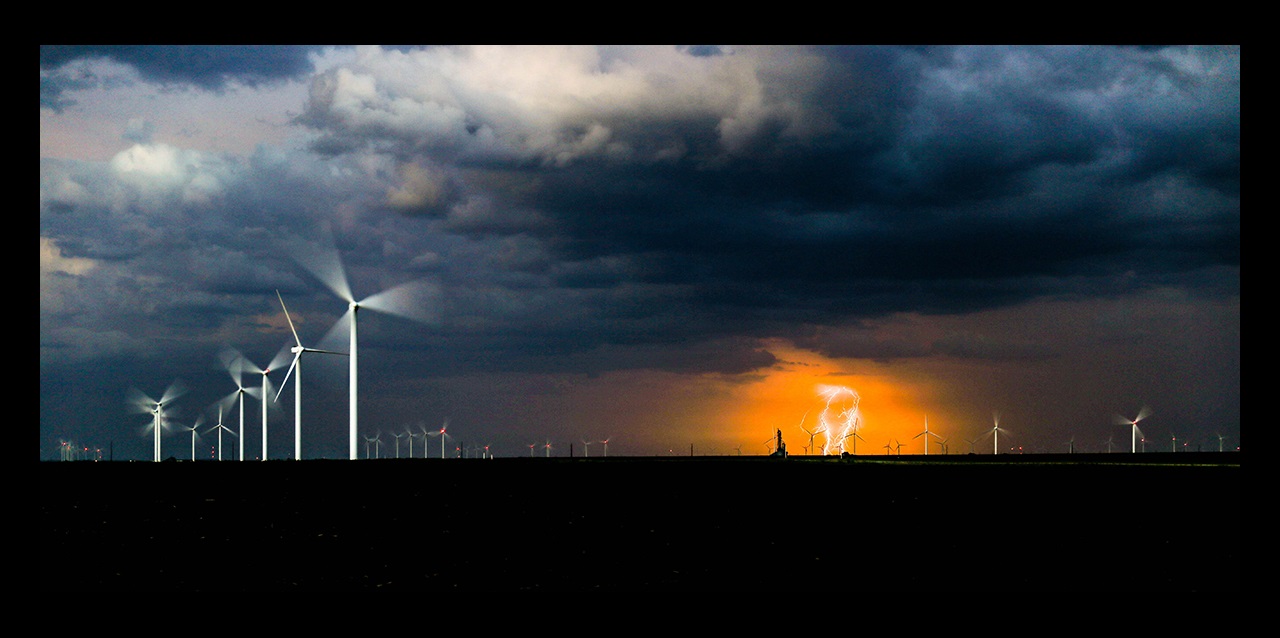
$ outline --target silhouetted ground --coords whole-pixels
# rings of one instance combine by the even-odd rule
[[[347,461],[40,463],[39,565],[41,589],[47,591],[471,590],[855,591],[955,590],[1084,591],[1238,591],[1241,584],[1241,469],[1239,453],[1189,454],[881,457],[666,457],[442,459]]]

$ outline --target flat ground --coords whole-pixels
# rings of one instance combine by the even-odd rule
[[[176,462],[41,462],[40,468],[39,571],[42,591],[468,590],[473,591],[915,591],[919,590],[1122,591],[1239,591],[1242,582],[1240,454],[1191,454],[898,457],[797,457],[414,459],[364,461]]]

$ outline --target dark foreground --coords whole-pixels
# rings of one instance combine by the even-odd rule
[[[42,591],[276,591],[287,590],[640,591],[904,591],[908,590],[1031,591],[1239,591],[1241,583],[1241,467],[1238,454],[1141,455],[1161,462],[1116,465],[1114,455],[995,457],[930,457],[927,463],[893,462],[886,457],[770,459],[761,457],[540,459],[112,463],[40,462],[39,573]]]

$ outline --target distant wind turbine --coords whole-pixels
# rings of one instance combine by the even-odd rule
[[[924,437],[924,453],[927,457],[928,453],[929,437],[930,436],[941,439],[940,435],[939,435],[934,432],[929,432],[928,425],[927,415],[924,416],[924,430],[913,437],[914,438]]]
[[[240,352],[232,348],[226,348],[219,353],[224,367],[230,375],[237,388],[225,397],[223,402],[233,402],[238,403],[239,410],[240,428],[239,438],[243,441],[244,417],[244,394],[249,392],[242,383],[242,374],[247,361]],[[217,427],[219,431],[219,460],[221,460],[221,431],[226,428],[221,421],[221,404],[219,410],[219,423]],[[243,460],[243,443],[240,444],[240,460]]]
[[[1000,432],[1004,432],[1008,433],[1008,431],[999,427],[999,412],[993,412],[993,428],[982,435],[979,439],[983,438],[987,435],[994,435],[993,446],[993,454],[999,454],[998,435]]]
[[[183,426],[183,428],[191,432],[191,460],[195,462],[195,443],[199,436],[198,429],[203,423],[204,419],[204,415],[198,415],[194,423],[190,426]]]
[[[1115,415],[1115,423],[1122,425],[1130,425],[1132,429],[1131,432],[1132,441],[1131,446],[1131,453],[1136,453],[1138,450],[1138,442],[1140,438],[1144,436],[1138,427],[1137,423],[1142,420],[1148,417],[1150,412],[1148,406],[1143,406],[1137,415],[1134,419],[1128,419],[1120,415]]]
[[[610,440],[609,438],[600,441],[603,447],[603,457],[607,457],[608,444]]]
[[[218,407],[219,413],[218,422],[212,429],[218,431],[218,460],[222,462],[222,434],[224,431],[229,433],[233,436],[236,436],[235,432],[225,426],[222,421],[223,407],[220,403]]]
[[[582,441],[584,445],[584,457],[589,457],[589,445],[593,442],[583,439]]]
[[[143,413],[152,415],[152,424],[149,428],[153,435],[153,461],[157,462],[161,461],[161,431],[165,426],[168,419],[165,413],[165,408],[186,392],[186,386],[176,379],[165,391],[159,400],[153,399],[133,387],[130,392],[130,402],[135,409]]]

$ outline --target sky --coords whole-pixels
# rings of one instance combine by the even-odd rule
[[[1135,417],[1147,452],[1240,448],[1240,46],[736,46],[40,46],[40,348],[39,459],[58,460],[66,445],[114,460],[153,460],[152,418],[135,400],[176,390],[160,440],[163,458],[234,459],[263,459],[261,368],[268,371],[266,459],[350,456],[350,319],[343,281],[357,301],[357,457],[767,455],[780,429],[790,455],[1131,452]],[[291,324],[303,346],[344,354],[304,352],[294,376]],[[248,394],[240,420],[235,369]]]

